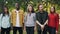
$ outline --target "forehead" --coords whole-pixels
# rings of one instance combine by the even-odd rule
[[[52,6],[51,9],[54,9]]]
[[[32,6],[30,5],[28,5],[28,8],[32,8]]]
[[[4,9],[7,9],[5,6]]]
[[[43,5],[39,5],[39,7],[43,7]]]
[[[18,5],[18,3],[14,4],[17,5]]]

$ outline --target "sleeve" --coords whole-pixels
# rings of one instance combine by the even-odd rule
[[[56,20],[56,29],[58,32],[59,24],[59,15],[57,13]]]
[[[60,13],[59,15],[59,26],[60,24]]]
[[[36,12],[36,19],[38,22],[38,16]]]
[[[1,14],[0,16],[0,30],[1,28]]]
[[[23,18],[22,17],[23,24],[24,22],[24,11],[22,9],[22,14],[23,12],[22,16]]]
[[[27,13],[25,13],[24,16],[24,24],[27,20]]]
[[[46,12],[46,17],[45,20],[46,18],[45,23],[48,19],[48,12]]]
[[[24,23],[24,11],[20,9],[19,11],[21,12],[22,16],[22,23]]]
[[[36,14],[34,12],[34,20],[36,23]]]
[[[46,21],[48,18],[48,11],[46,14],[47,19],[46,17]]]
[[[11,21],[10,19],[11,23],[13,23],[13,12],[11,12],[10,17]]]
[[[0,14],[0,30],[1,28],[1,22],[2,24],[1,20],[2,18],[2,14]]]

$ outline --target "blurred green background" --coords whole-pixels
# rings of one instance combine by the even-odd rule
[[[60,0],[0,0],[0,12],[3,10],[1,10],[4,5],[7,5],[9,7],[9,11],[12,11],[10,10],[14,9],[15,4],[17,1],[20,5],[20,8],[25,11],[26,11],[27,6],[29,3],[33,5],[34,6],[34,10],[37,11],[37,7],[39,3],[42,3],[44,6],[44,10],[48,11],[48,13],[51,6],[55,6],[56,8],[57,13],[60,13]]]
[[[34,10],[37,11],[38,4],[42,3],[44,6],[44,10],[48,11],[49,14],[49,10],[51,6],[55,6],[56,7],[56,11],[59,15],[60,13],[60,0],[0,0],[0,12],[2,12],[2,9],[4,5],[7,5],[9,9],[10,13],[15,7],[15,3],[18,2],[20,5],[20,9],[24,10],[26,13],[27,6],[28,4],[32,4],[34,6]],[[60,28],[59,26],[59,30],[58,34],[60,34]],[[12,34],[12,30],[11,33]],[[35,31],[35,33],[36,33],[36,32]],[[25,33],[24,32],[24,34],[25,34]]]

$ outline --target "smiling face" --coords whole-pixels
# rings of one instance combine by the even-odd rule
[[[32,12],[32,6],[29,6],[28,8],[29,12]]]
[[[54,13],[55,11],[55,7],[51,7],[50,10],[51,13]]]
[[[5,6],[4,8],[4,12],[7,13],[8,11],[8,10]]]

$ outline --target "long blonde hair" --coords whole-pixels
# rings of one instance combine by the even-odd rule
[[[28,4],[27,8],[27,12],[29,12],[29,8],[31,5],[32,9],[32,13],[34,13],[34,9],[32,5],[33,4]]]

